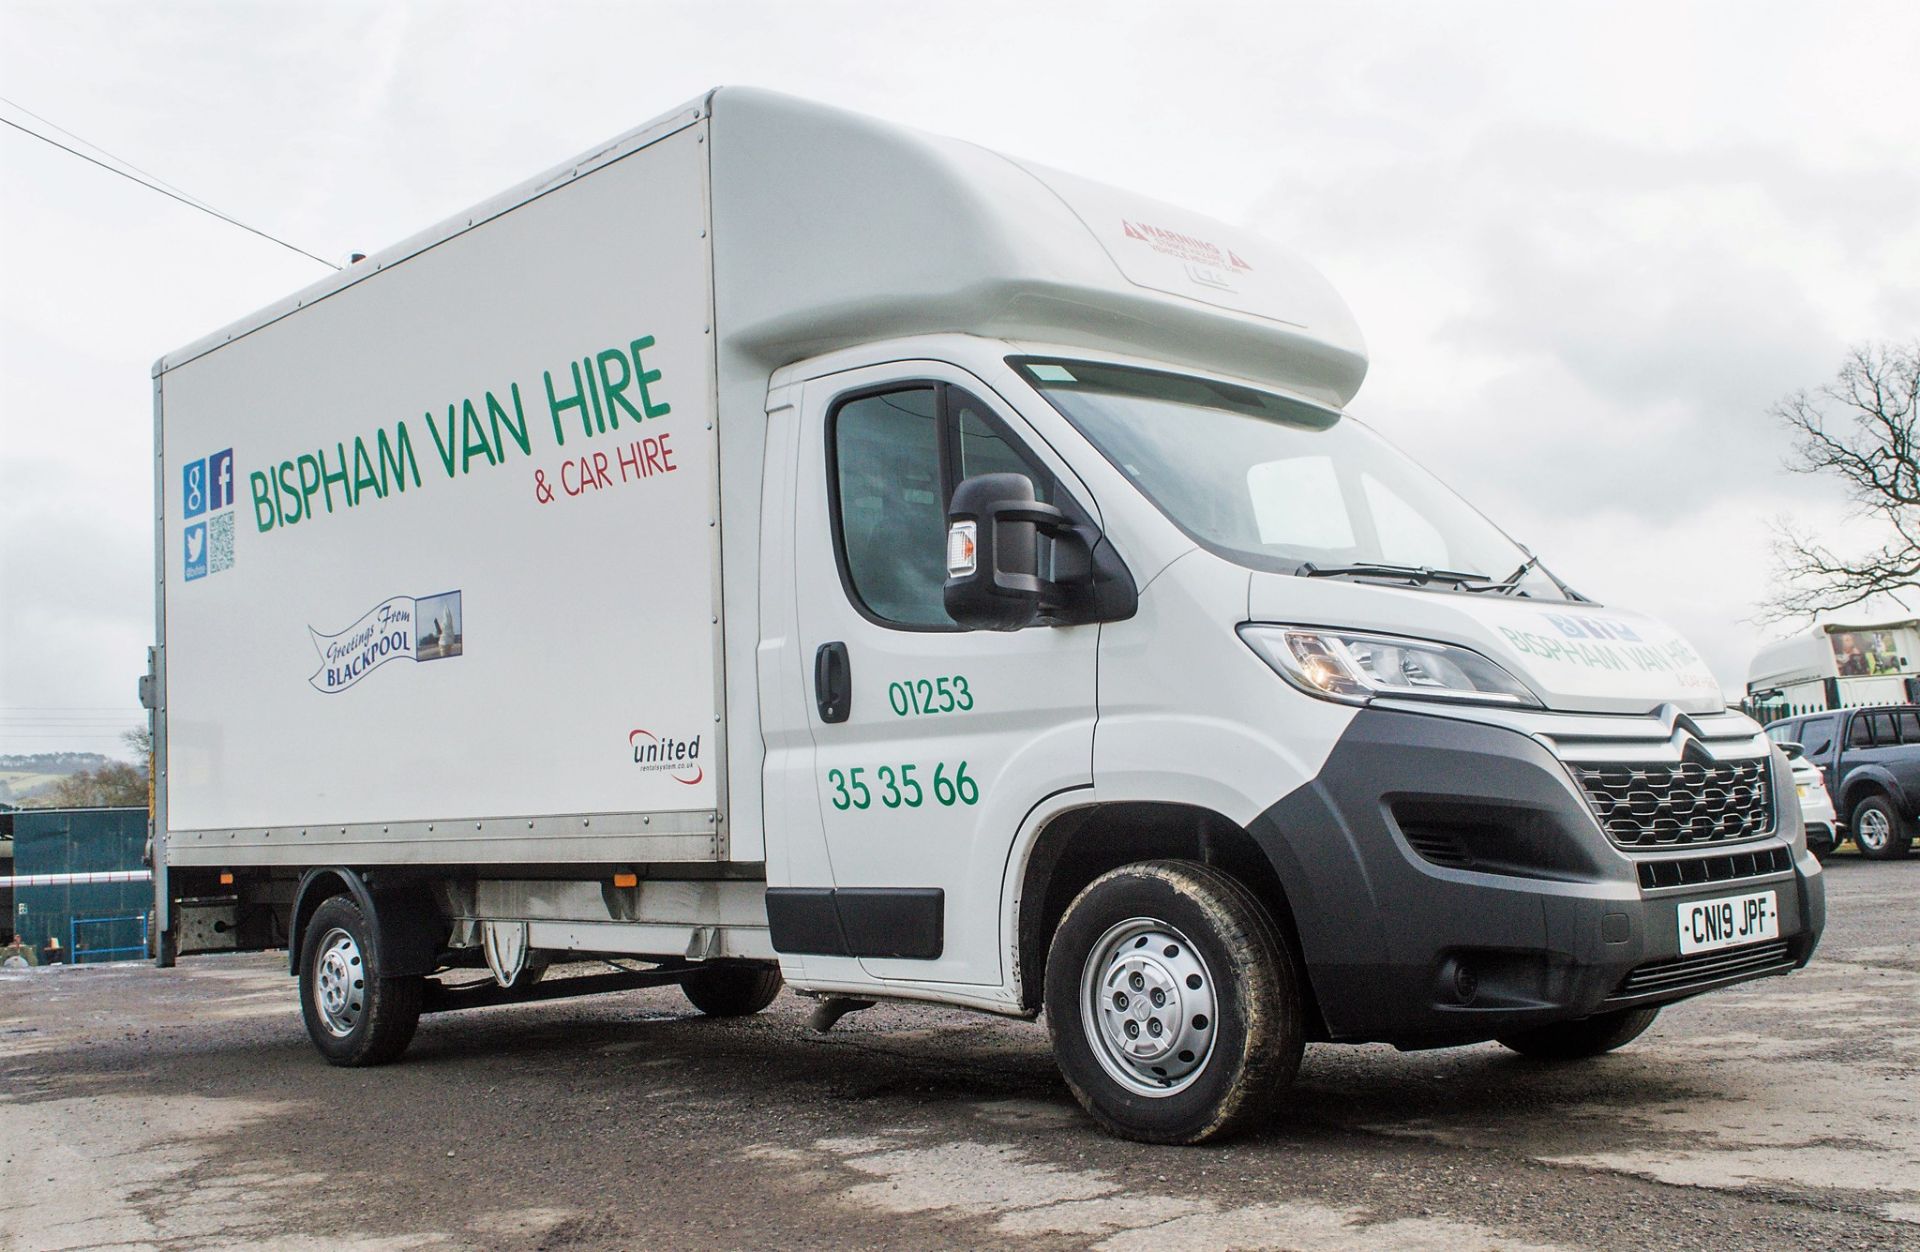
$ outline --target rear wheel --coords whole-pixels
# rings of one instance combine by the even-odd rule
[[[1643,1033],[1657,1017],[1658,1007],[1639,1009],[1628,1009],[1599,1014],[1580,1020],[1560,1023],[1499,1036],[1497,1041],[1507,1048],[1532,1058],[1543,1060],[1576,1060],[1601,1055],[1625,1045]]]
[[[314,1045],[330,1063],[343,1066],[379,1065],[396,1059],[411,1042],[420,1016],[424,987],[423,976],[382,977],[366,919],[351,897],[337,895],[323,902],[315,911],[306,929],[300,978],[300,994],[304,1021]]]
[[[1912,832],[1904,818],[1888,798],[1881,795],[1871,795],[1860,802],[1854,810],[1851,823],[1851,832],[1863,857],[1875,860],[1889,860],[1907,856],[1912,840]]]
[[[688,1000],[704,1015],[719,1017],[732,1017],[756,1014],[772,1003],[784,985],[778,966],[754,964],[721,964],[704,967],[689,976],[681,985]]]
[[[1082,1106],[1106,1129],[1125,1138],[1163,1144],[1194,1144],[1244,1131],[1270,1114],[1277,1094],[1295,1075],[1303,1052],[1304,1008],[1286,941],[1263,906],[1239,882],[1201,863],[1156,860],[1123,867],[1094,880],[1070,905],[1055,932],[1045,976],[1045,1010],[1058,1065]]]

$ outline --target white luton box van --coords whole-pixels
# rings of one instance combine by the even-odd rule
[[[1674,632],[1578,595],[1497,528],[1344,411],[1367,361],[1343,301],[1312,268],[1265,240],[1181,209],[978,148],[753,90],[723,89],[161,360],[154,369],[158,463],[155,864],[162,953],[286,946],[313,1042],[340,1065],[396,1058],[423,1011],[671,982],[709,1014],[756,1012],[785,984],[822,1002],[817,1022],[884,996],[1046,1019],[1063,1074],[1101,1124],[1146,1141],[1200,1142],[1265,1116],[1309,1041],[1386,1041],[1409,1049],[1496,1039],[1534,1056],[1589,1056],[1631,1040],[1666,1002],[1807,962],[1823,923],[1823,895],[1782,760]],[[564,978],[571,957],[623,958],[623,972]]]

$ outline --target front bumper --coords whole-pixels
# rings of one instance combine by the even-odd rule
[[[1759,840],[1628,853],[1607,839],[1565,766],[1538,739],[1512,729],[1453,718],[1371,708],[1358,713],[1316,779],[1258,817],[1251,829],[1282,879],[1328,1037],[1432,1047],[1491,1038],[1508,1031],[1620,1008],[1665,1003],[1746,979],[1793,970],[1809,960],[1824,923],[1824,890],[1817,861],[1806,850],[1783,761],[1773,771],[1775,831]],[[1775,891],[1779,938],[1688,957],[1679,951],[1680,902]]]

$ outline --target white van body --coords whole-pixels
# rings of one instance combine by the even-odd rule
[[[154,368],[158,463],[155,867],[163,953],[286,944],[322,1051],[362,1032],[355,969],[399,982],[484,963],[503,988],[572,953],[642,957],[695,995],[703,971],[771,971],[815,997],[911,997],[1031,1017],[1046,1003],[1070,924],[1091,924],[1115,874],[1213,902],[1164,934],[1240,909],[1292,1022],[1280,1036],[1432,1046],[1498,1037],[1536,1046],[1569,1023],[1640,1023],[1670,999],[1806,963],[1822,924],[1822,891],[1777,754],[1670,629],[1577,597],[1342,412],[1367,366],[1351,314],[1315,270],[1265,240],[1181,209],[977,148],[763,92],[720,90],[162,360]],[[1185,452],[1130,458],[1106,425],[1124,404],[1230,424],[1271,410],[1372,457],[1358,523],[1336,518],[1344,453],[1234,467],[1218,511],[1166,476]],[[1164,1023],[1081,1002],[1104,1061],[1069,1080],[1107,1126],[1138,1137],[1189,1142],[1244,1123],[1222,1060],[1197,1035],[1178,1080],[1129,1060],[1128,1041]],[[939,607],[977,584],[960,482],[1003,490],[1009,470],[1045,497],[1006,532],[1054,555],[1019,629],[963,629]],[[1288,527],[1347,548],[1390,526],[1425,558],[1410,572],[1285,558]],[[1447,533],[1393,491],[1396,482],[1520,566],[1449,574]],[[1186,1032],[1219,974],[1189,953],[1149,967]],[[1294,671],[1312,650],[1416,677],[1329,693]],[[1683,931],[1732,896],[1761,901],[1748,926],[1692,953]],[[1256,1027],[1254,1008],[1209,998],[1223,1031]],[[1196,938],[1189,947],[1236,970],[1234,949]],[[1424,690],[1462,665],[1478,689]]]
[[[1908,619],[1866,624],[1829,621],[1761,647],[1750,662],[1746,694],[1748,704],[1763,721],[1829,709],[1914,702],[1914,680],[1920,677],[1920,621]]]

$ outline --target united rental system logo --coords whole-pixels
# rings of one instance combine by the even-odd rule
[[[188,523],[182,532],[183,572],[185,580],[194,581],[232,567],[234,556],[234,483],[233,450],[229,448],[206,457],[189,461],[183,467],[183,518],[191,519],[205,516],[206,520]]]
[[[634,763],[644,771],[666,771],[673,781],[686,785],[696,785],[704,779],[704,768],[699,762],[700,736],[684,739],[657,736],[650,730],[636,728],[628,734]]]

